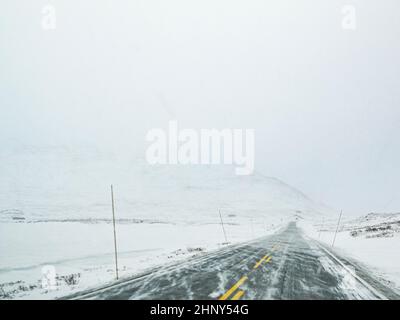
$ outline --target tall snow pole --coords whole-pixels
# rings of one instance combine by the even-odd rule
[[[112,209],[113,221],[114,239],[114,243],[115,259],[115,263],[116,279],[118,280],[119,277],[118,272],[118,265],[117,246],[116,232],[115,217],[115,213],[114,198],[113,185],[111,185],[111,191]]]
[[[223,231],[226,244],[228,242],[226,232],[224,226],[222,217],[220,208],[219,210],[219,214],[221,222],[221,224]]]
[[[336,230],[332,244],[332,248],[333,247],[335,242],[337,233],[338,231],[341,218],[342,214],[342,210],[340,213],[340,215],[338,221],[337,227]]]

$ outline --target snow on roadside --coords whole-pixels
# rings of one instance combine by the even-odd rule
[[[39,223],[0,223],[0,299],[51,299],[89,288],[98,286],[114,280],[115,274],[112,225],[105,223],[55,222],[41,222]],[[223,247],[225,241],[221,226],[218,222],[203,224],[134,223],[117,225],[120,277],[129,276],[155,266],[160,266],[196,255],[205,253]],[[275,232],[277,225],[259,223],[247,224],[228,221],[225,225],[229,243],[236,243]],[[51,266],[56,271],[55,287],[48,291],[41,282],[46,279],[45,274]]]
[[[340,223],[334,246],[334,250],[346,256],[354,258],[362,263],[386,284],[396,290],[400,290],[400,255],[399,251],[400,231],[400,214],[377,214],[373,213],[356,219],[350,219],[344,220]],[[330,246],[332,245],[337,225],[337,221],[331,220],[326,220],[318,223],[311,223],[308,221],[302,221],[299,225],[305,232],[309,236]]]

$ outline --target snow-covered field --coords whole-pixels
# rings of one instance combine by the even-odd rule
[[[238,177],[234,173],[234,168],[221,166],[150,166],[140,159],[101,153],[94,149],[72,150],[65,148],[31,148],[1,154],[0,207],[0,298],[53,298],[92,286],[98,286],[114,279],[113,230],[111,220],[110,184],[114,184],[115,193],[120,276],[127,276],[144,269],[220,248],[225,241],[218,210],[221,210],[229,243],[235,243],[262,236],[272,232],[296,216],[319,217],[329,211],[323,206],[316,204],[299,191],[276,179],[258,175]],[[42,287],[42,280],[48,271],[48,266],[54,266],[56,273],[57,283],[53,291]]]
[[[0,295],[4,298],[33,298],[37,299],[57,297],[93,286],[97,286],[115,279],[113,236],[112,224],[102,223],[59,222],[42,222],[38,223],[0,223]],[[118,257],[120,277],[128,276],[147,268],[169,263],[195,255],[202,254],[226,245],[221,225],[217,223],[187,225],[158,223],[131,223],[117,224]],[[244,241],[259,236],[274,232],[276,228],[268,224],[267,231],[263,225],[254,223],[253,225],[235,224],[227,219],[225,226],[229,243]],[[42,287],[42,283],[49,266],[54,267],[57,275],[57,284],[53,291]]]
[[[335,250],[344,255],[353,258],[362,263],[372,272],[384,282],[396,290],[400,290],[400,253],[399,249],[400,239],[400,214],[380,214],[372,213],[355,219],[344,217],[340,223],[334,246]],[[335,231],[337,227],[337,222],[333,219],[325,219],[325,221],[321,218],[320,222],[312,224],[308,223],[302,223],[303,228],[309,236],[331,246],[333,242]]]

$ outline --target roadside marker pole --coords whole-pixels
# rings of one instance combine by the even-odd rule
[[[228,243],[226,232],[224,226],[222,217],[220,208],[219,210],[219,214],[221,222],[221,224],[225,240],[226,243]]]
[[[111,193],[112,207],[113,221],[114,239],[114,243],[115,259],[115,263],[116,277],[117,281],[119,279],[118,270],[118,265],[117,246],[116,232],[115,219],[115,213],[114,198],[113,185],[111,185]]]
[[[338,221],[337,227],[336,230],[332,244],[332,248],[333,247],[336,239],[336,237],[338,230],[342,214],[342,210],[340,213],[340,215]]]

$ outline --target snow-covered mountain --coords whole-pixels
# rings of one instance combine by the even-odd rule
[[[223,166],[184,166],[180,165],[150,166],[142,159],[111,153],[101,152],[94,148],[75,149],[60,147],[35,148],[29,147],[1,153],[0,182],[0,220],[26,221],[67,219],[110,219],[110,184],[114,185],[117,212],[118,218],[166,221],[182,221],[195,222],[218,218],[218,210],[222,209],[223,215],[236,218],[275,219],[289,218],[294,216],[309,217],[329,212],[329,209],[315,203],[299,191],[277,179],[263,176],[257,173],[251,176],[235,176],[233,167]]]

